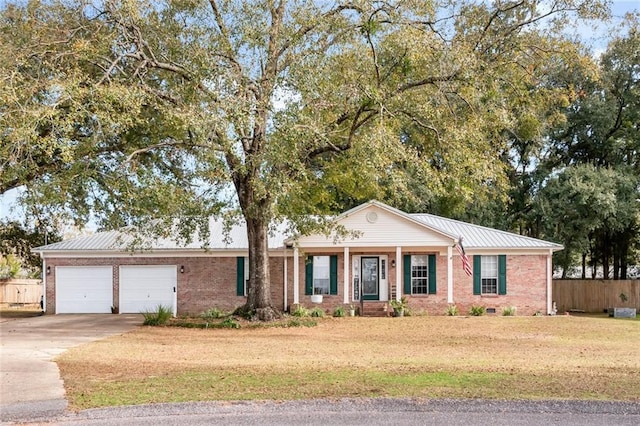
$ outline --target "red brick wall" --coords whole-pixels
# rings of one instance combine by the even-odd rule
[[[454,257],[454,300],[461,315],[466,315],[472,305],[496,309],[496,314],[501,316],[503,307],[515,306],[517,315],[532,315],[539,311],[542,315],[547,315],[546,300],[546,255],[507,255],[507,294],[498,296],[481,296],[473,295],[473,278],[466,275],[462,269],[459,257]],[[440,313],[444,312],[445,307]],[[470,255],[470,261],[473,261]],[[446,283],[444,288],[446,292]]]
[[[117,257],[113,258],[51,258],[46,260],[47,266],[51,268],[51,273],[46,276],[47,288],[46,286],[47,313],[55,313],[55,266],[113,266],[113,296],[114,306],[119,307],[119,265],[174,265],[178,266],[177,283],[178,315],[197,315],[213,307],[229,311],[246,303],[246,297],[236,295],[236,275],[237,261],[236,257],[192,257],[188,258],[180,257],[147,258],[139,257]],[[283,309],[282,297],[283,287],[283,258],[271,258],[270,263],[272,301],[276,309]],[[180,266],[184,266],[184,273],[179,272]]]
[[[73,266],[112,265],[114,279],[113,294],[114,306],[119,306],[119,265],[171,265],[184,266],[185,273],[178,272],[178,315],[197,315],[210,308],[215,307],[228,311],[244,304],[247,298],[236,295],[236,257],[167,257],[163,258],[125,257],[110,258],[82,258],[76,259],[58,258],[46,259],[47,264],[52,270],[46,277],[47,285],[46,289],[47,313],[55,313],[55,266]],[[466,276],[461,267],[459,257],[455,256],[453,261],[454,301],[463,316],[473,304],[496,309],[496,314],[501,314],[503,307],[515,306],[519,315],[532,315],[537,312],[546,313],[546,256],[522,256],[508,255],[507,260],[507,294],[503,296],[473,296],[473,279]],[[431,315],[443,315],[447,307],[447,256],[437,256],[437,294],[408,296],[410,308],[417,313],[425,312]],[[279,310],[283,310],[283,272],[284,262],[282,256],[270,259],[271,291],[272,304]],[[336,306],[344,306],[344,256],[342,252],[338,254],[338,295],[324,295],[322,308],[330,314]],[[309,296],[305,295],[305,257],[299,256],[300,303],[308,307],[313,307]],[[384,252],[388,257],[387,281],[389,286],[389,296],[395,295],[396,268],[402,268],[402,264],[392,267],[391,262],[395,257],[395,252]],[[287,291],[288,308],[293,305],[293,256],[287,259],[288,276]],[[351,270],[349,292],[353,293]],[[350,256],[364,254],[351,250]]]

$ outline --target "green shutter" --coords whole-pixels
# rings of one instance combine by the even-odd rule
[[[305,295],[313,295],[313,256],[308,256],[306,260],[305,273]]]
[[[404,275],[404,289],[403,291],[405,295],[411,295],[412,293],[411,267],[411,255],[404,255],[404,261],[403,259],[404,269],[403,267]]]
[[[244,257],[237,257],[237,271],[236,275],[237,281],[237,296],[245,296],[244,279],[245,274],[244,270],[245,266]]]
[[[498,258],[498,295],[507,295],[506,270],[506,255],[499,255]]]
[[[474,255],[473,258],[473,295],[481,295],[481,255]]]
[[[338,295],[338,256],[333,254],[330,258],[330,295]]]
[[[428,294],[436,294],[437,290],[436,271],[436,255],[429,255],[428,260],[428,269],[429,267],[428,274],[429,274],[428,281]]]

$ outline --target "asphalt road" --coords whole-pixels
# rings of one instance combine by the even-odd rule
[[[61,425],[123,425],[128,424],[145,425],[209,425],[213,424],[236,425],[370,425],[520,425],[524,426],[535,425],[607,425],[640,425],[640,404],[632,403],[585,401],[536,401],[428,400],[398,399],[343,399],[334,401],[324,400],[277,402],[207,402],[172,404],[160,404],[88,410],[55,419],[52,424]]]

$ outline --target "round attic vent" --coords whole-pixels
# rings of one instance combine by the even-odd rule
[[[366,214],[366,220],[371,223],[375,223],[377,221],[378,217],[377,213],[373,212],[370,212]]]

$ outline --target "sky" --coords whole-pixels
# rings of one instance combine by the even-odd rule
[[[603,25],[597,25],[593,26],[581,26],[578,30],[586,44],[590,46],[594,55],[599,56],[606,48],[607,42],[615,33],[608,29]],[[15,189],[0,196],[0,220],[8,218],[11,219],[19,219],[23,216],[16,201],[19,194]],[[614,22],[621,22],[625,13],[635,11],[640,13],[640,0],[624,0],[620,1],[612,1],[612,11],[614,18]],[[8,2],[5,0],[0,0],[0,8]]]

